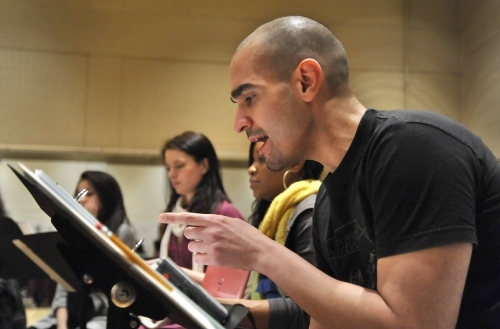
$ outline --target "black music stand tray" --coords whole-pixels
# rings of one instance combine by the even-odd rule
[[[23,236],[22,232],[18,225],[11,218],[0,218],[0,278],[24,280],[33,279],[49,279],[49,276],[37,266],[22,252],[11,242],[13,240]]]

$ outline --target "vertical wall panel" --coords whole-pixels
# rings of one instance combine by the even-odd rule
[[[408,100],[408,105],[409,109],[420,109],[433,111],[449,117],[457,121],[461,121],[460,114],[460,99],[458,96],[460,89],[459,76],[451,74],[411,74],[411,83],[409,87]]]
[[[461,49],[466,53],[475,50],[483,44],[491,41],[492,39],[497,38],[500,31],[499,16],[500,18],[500,3],[496,0],[475,0],[477,1],[460,0],[461,34],[462,44],[463,48]]]
[[[360,101],[365,107],[388,110],[404,108],[404,91],[403,93],[404,76],[402,72],[377,72],[358,70],[351,70],[351,84],[355,93]]]
[[[410,26],[415,29],[422,29],[440,31],[457,31],[459,22],[459,8],[456,0],[418,0],[414,1],[409,1],[409,7],[411,19]],[[470,3],[477,2],[478,1],[474,1]]]
[[[498,18],[500,14],[500,2],[493,0],[476,1],[473,6],[469,1],[460,1],[462,17],[461,24],[462,35],[461,44],[461,71],[462,75],[461,84],[462,115],[465,124],[482,138],[498,157],[500,157],[500,112],[499,108],[500,100],[500,22]]]
[[[84,124],[85,124],[85,146],[96,147],[119,147],[121,138],[119,126],[120,118],[120,95],[122,91],[121,70],[121,58],[117,56],[105,56],[95,55],[90,57],[87,99]]]
[[[459,37],[457,32],[451,31],[416,30],[410,30],[409,66],[411,71],[419,71],[447,73],[458,73],[459,69],[458,44]]]
[[[457,121],[462,122],[461,116],[459,58],[458,6],[455,0],[425,0],[421,1],[408,1],[408,17],[406,39],[405,87],[406,105],[409,109],[420,109],[434,111],[445,115]]]
[[[88,61],[86,56],[61,54],[3,50],[0,47],[0,143],[19,144],[79,146],[83,144],[84,129],[83,120],[84,113],[86,70]]]
[[[126,60],[124,64],[124,75],[122,99],[122,116],[120,125],[122,130],[121,146],[129,148],[145,148],[153,146],[157,150],[165,140],[186,130],[196,130],[204,133],[210,138],[219,151],[232,151],[244,156],[246,152],[247,143],[246,138],[237,136],[232,129],[235,106],[229,99],[230,88],[229,84],[228,65],[205,63],[143,60]]]
[[[374,71],[382,70],[403,71],[403,31],[401,27],[386,27],[364,26],[338,25],[331,26],[331,28],[342,43],[347,52],[350,69],[361,69]]]

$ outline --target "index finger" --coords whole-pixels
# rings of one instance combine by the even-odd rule
[[[189,226],[207,226],[209,220],[207,214],[203,214],[184,212],[176,213],[170,212],[168,213],[163,213],[159,215],[159,222],[169,224],[185,224]]]

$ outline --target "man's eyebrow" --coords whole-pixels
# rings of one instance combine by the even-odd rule
[[[238,98],[245,90],[250,89],[256,87],[255,85],[248,83],[241,85],[231,92],[231,96],[230,100],[234,102],[234,99]]]

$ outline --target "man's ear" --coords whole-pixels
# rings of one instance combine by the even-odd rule
[[[315,59],[307,58],[302,61],[297,67],[293,74],[295,81],[293,82],[296,89],[300,96],[304,102],[311,102],[315,97],[318,93],[322,84],[323,80],[323,73],[322,69],[320,65]]]

